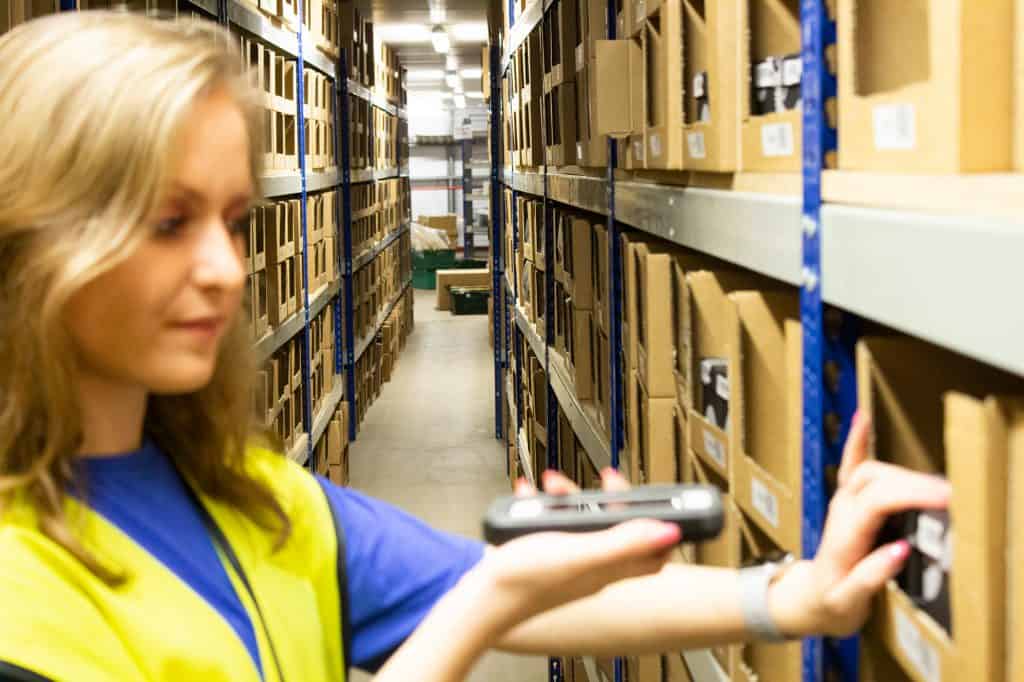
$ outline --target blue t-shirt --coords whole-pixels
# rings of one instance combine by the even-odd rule
[[[322,486],[345,532],[352,638],[351,663],[372,673],[403,643],[435,604],[483,555],[483,543],[437,531],[397,508],[321,479]],[[233,587],[189,493],[169,458],[154,445],[148,443],[139,451],[111,457],[85,459],[88,504],[133,539],[199,594],[229,623],[246,646],[257,666],[261,667],[253,624]]]

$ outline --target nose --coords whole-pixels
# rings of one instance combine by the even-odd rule
[[[246,281],[246,276],[242,256],[229,228],[222,219],[216,218],[209,221],[206,227],[201,231],[196,250],[196,261],[194,272],[196,283],[203,288],[224,290],[233,294],[242,288]]]

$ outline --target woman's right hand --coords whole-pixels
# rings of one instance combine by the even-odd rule
[[[638,520],[621,524],[608,530],[588,533],[539,533],[519,538],[499,547],[489,548],[485,557],[464,579],[469,580],[484,580],[493,590],[495,608],[503,609],[504,626],[510,628],[536,614],[595,593],[612,583],[625,579],[657,573],[668,560],[671,549],[680,542],[679,526],[651,520]]]

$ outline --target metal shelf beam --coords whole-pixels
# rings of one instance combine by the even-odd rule
[[[517,436],[517,454],[522,469],[526,478],[532,485],[536,486],[537,481],[533,471],[532,459],[526,438],[525,429],[519,429]]]
[[[322,406],[312,423],[312,438],[309,440],[311,449],[320,440],[338,406],[343,398],[343,391],[344,383],[337,375],[335,378],[335,384],[330,394],[326,397]]]
[[[378,317],[371,332],[358,341],[355,346],[355,363],[359,360],[373,341],[380,329],[399,301],[411,284],[411,279],[409,279],[403,285],[400,291],[388,304]]]
[[[409,228],[409,224],[407,223],[393,231],[379,243],[353,260],[352,268],[354,272],[358,270],[373,260],[383,251],[395,241],[401,237]]]
[[[549,348],[548,369],[548,377],[558,402],[596,470],[600,471],[612,465],[610,445],[607,438],[578,399],[568,379],[568,370],[565,362],[555,350]]]
[[[506,35],[506,45],[501,61],[501,72],[503,73],[507,70],[512,55],[543,17],[544,5],[543,0],[533,0],[520,15],[516,22],[508,31]]]
[[[292,57],[298,58],[298,36],[296,32],[277,27],[267,18],[257,11],[235,0],[228,0],[228,18],[230,23],[242,29]],[[337,65],[315,47],[307,38],[303,39],[303,58],[304,62],[331,78],[335,78],[337,73]],[[189,0],[216,16],[216,0]],[[206,6],[213,6],[212,11]]]
[[[1024,288],[1024,269],[1020,264],[1020,254],[1024,253],[1024,224],[1009,219],[943,215],[831,205],[822,206],[822,294],[826,302],[1019,375],[1024,375],[1024,308],[1017,299]]]
[[[342,179],[340,174],[337,169],[323,173],[307,173],[307,192],[313,192],[337,188],[341,183]]]
[[[383,96],[370,90],[361,84],[349,79],[348,84],[349,93],[365,101],[369,102],[393,116],[399,115],[399,110],[397,106],[389,101]],[[400,111],[404,114],[404,109]]]
[[[536,330],[534,326],[527,318],[522,308],[516,305],[515,312],[515,317],[517,325],[525,336],[532,350],[539,360],[545,358],[545,343]]]
[[[303,433],[293,445],[287,455],[289,459],[301,465],[305,465],[309,458],[309,434]]]
[[[709,650],[684,651],[682,655],[695,682],[730,682],[730,678],[721,667]]]
[[[257,356],[261,363],[267,360],[272,354],[304,328],[305,324],[304,310],[300,310],[291,316],[283,323],[257,341],[256,346]],[[310,304],[310,316],[313,317],[321,311],[339,291],[340,283],[336,280],[316,297]]]
[[[188,3],[198,8],[216,18],[218,15],[218,4],[217,0],[187,0]]]
[[[351,182],[356,183],[392,179],[400,177],[408,177],[407,174],[400,173],[399,168],[395,167],[381,169],[362,169],[350,171]]]

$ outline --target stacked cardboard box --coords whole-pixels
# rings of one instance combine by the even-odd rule
[[[340,0],[339,10],[341,21],[340,46],[344,51],[349,70],[348,77],[369,88],[373,88],[376,73],[373,32],[373,23],[366,20],[354,0]]]
[[[373,104],[351,93],[349,99],[350,166],[352,170],[360,170],[370,167],[374,151],[374,147],[371,137],[372,113],[374,109]]]
[[[543,52],[543,125],[546,163],[553,166],[575,165],[576,161],[576,124],[577,116],[575,50],[577,43],[577,0],[557,0],[545,13],[542,26]]]
[[[307,171],[324,171],[336,167],[336,160],[334,140],[334,131],[335,107],[334,88],[330,79],[309,68],[304,71],[304,87],[305,143],[306,167]]]

